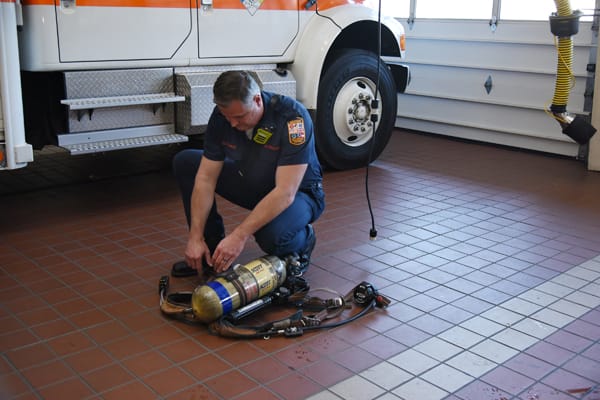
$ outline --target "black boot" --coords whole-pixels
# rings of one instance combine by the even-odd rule
[[[172,265],[171,274],[174,277],[185,277],[194,276],[198,275],[198,270],[190,266],[183,260],[176,262]],[[224,234],[223,236],[212,238],[207,238],[206,241],[208,247],[211,254],[212,255],[218,244],[224,237]],[[203,268],[202,268],[204,277],[210,275],[214,273],[212,268],[206,262],[204,257],[202,261]]]
[[[310,264],[310,260],[312,252],[314,249],[316,242],[316,238],[314,230],[311,224],[307,225],[308,232],[307,243],[306,247],[299,255],[298,261],[299,265],[296,272],[297,275],[302,275],[308,268]]]

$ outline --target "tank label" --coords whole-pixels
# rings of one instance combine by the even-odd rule
[[[258,291],[258,297],[260,298],[274,290],[276,288],[278,281],[278,275],[273,267],[270,263],[264,263],[260,260],[256,260],[257,262],[253,263],[246,264],[246,268],[251,272],[255,279]]]
[[[247,273],[243,273],[239,275],[238,281],[242,286],[238,289],[244,292],[240,293],[242,301],[240,302],[244,305],[254,300],[259,297],[256,281],[253,275]]]
[[[207,282],[207,286],[213,289],[217,295],[220,301],[222,306],[223,314],[229,313],[233,308],[232,299],[230,294],[228,290],[219,282],[216,279],[215,281]]]

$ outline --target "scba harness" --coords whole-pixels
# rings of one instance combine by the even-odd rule
[[[206,324],[211,333],[219,336],[235,338],[269,338],[274,336],[297,337],[307,331],[337,327],[360,318],[377,307],[384,308],[390,304],[390,300],[379,293],[373,285],[363,281],[343,296],[328,288],[310,289],[308,282],[297,269],[297,256],[290,256],[283,260],[274,256],[263,256],[244,265],[237,264],[224,274],[214,276],[190,292],[182,292],[168,293],[169,277],[164,275],[159,282],[160,309],[167,316],[194,324]],[[269,306],[293,307],[297,309],[293,314],[284,318],[255,325],[245,324],[242,320]],[[313,293],[328,293],[334,296],[324,298]],[[347,316],[341,315],[348,309]]]

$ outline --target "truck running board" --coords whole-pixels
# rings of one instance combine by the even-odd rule
[[[148,104],[162,104],[164,103],[186,101],[184,96],[177,96],[173,93],[157,93],[153,94],[132,95],[124,96],[117,96],[93,98],[75,99],[60,100],[62,104],[68,105],[71,110],[85,110],[89,109],[135,105]]]
[[[188,136],[174,133],[174,128],[172,124],[165,125],[161,125],[91,132],[58,135],[58,145],[70,151],[69,152],[73,155],[85,154],[148,146],[182,142],[188,142]]]

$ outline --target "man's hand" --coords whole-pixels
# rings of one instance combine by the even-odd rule
[[[205,241],[201,239],[197,239],[189,238],[188,241],[185,252],[185,260],[187,264],[191,267],[201,271],[202,269],[202,263],[203,257],[209,265],[212,266],[213,261],[212,260],[210,252],[207,245]]]
[[[235,231],[223,239],[216,248],[212,258],[214,264],[212,265],[216,273],[221,273],[227,270],[241,253],[243,250],[248,237],[247,235],[242,235]]]

